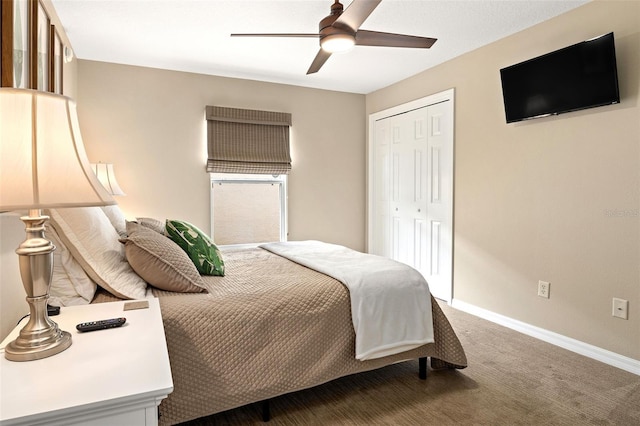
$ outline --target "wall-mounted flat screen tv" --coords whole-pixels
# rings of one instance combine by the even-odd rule
[[[613,33],[609,33],[544,55],[500,70],[505,111],[507,123],[606,105],[619,103],[620,99],[617,75],[616,58]]]

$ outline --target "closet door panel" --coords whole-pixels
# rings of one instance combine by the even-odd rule
[[[428,268],[421,271],[429,283],[432,293],[437,297],[447,300],[451,300],[453,243],[452,239],[453,215],[453,123],[451,115],[447,112],[450,106],[446,102],[428,106],[427,129],[428,172],[427,219],[429,223],[426,248],[428,248]]]
[[[378,115],[372,123],[373,140],[370,139],[370,180],[370,216],[369,233],[369,251],[406,263],[421,272],[427,280],[434,296],[450,301],[452,296],[453,192],[453,90],[412,103],[395,108],[387,116]]]

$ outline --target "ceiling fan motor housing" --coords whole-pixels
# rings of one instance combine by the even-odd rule
[[[349,40],[349,43],[352,47],[355,43],[355,37],[356,31],[348,26],[346,25],[338,25],[334,26],[335,21],[339,18],[343,11],[343,5],[337,0],[331,7],[331,14],[322,19],[319,24],[319,31],[320,45],[322,46],[331,39],[336,39]]]

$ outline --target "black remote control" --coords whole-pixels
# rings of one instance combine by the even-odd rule
[[[119,327],[123,325],[126,321],[126,318],[120,317],[122,318],[116,318],[97,321],[88,322],[82,323],[76,325],[76,329],[80,332],[86,332],[105,329]]]

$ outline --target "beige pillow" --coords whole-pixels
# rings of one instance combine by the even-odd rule
[[[45,236],[57,247],[53,253],[53,271],[50,289],[50,295],[48,303],[55,306],[67,306],[89,304],[92,300],[97,289],[97,285],[89,277],[78,262],[74,258],[71,253],[60,239],[57,233],[49,222],[46,226]]]
[[[154,230],[154,231],[163,235],[166,235],[165,228],[165,222],[153,218],[141,217],[135,220],[141,225],[150,229]]]
[[[124,239],[126,258],[134,270],[151,285],[163,290],[178,292],[202,292],[204,285],[201,277],[193,263],[185,252],[169,238],[151,229],[134,222],[127,222],[127,231],[128,237]]]
[[[116,204],[114,205],[102,206],[101,208],[106,215],[120,237],[126,237],[126,220],[124,215],[119,206]]]
[[[99,207],[83,207],[79,208],[50,209],[51,223],[55,228],[61,240],[91,279],[106,290],[118,297],[126,299],[145,299],[147,283],[135,273],[125,258],[124,247],[120,243],[118,234],[103,210]]]

